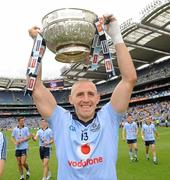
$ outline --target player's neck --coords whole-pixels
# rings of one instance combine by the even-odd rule
[[[20,129],[24,127],[24,125],[18,125],[19,130]]]
[[[76,113],[73,114],[73,119],[78,121],[85,126],[87,126],[92,123],[96,116],[96,112],[91,119],[82,120],[81,117],[80,119]]]
[[[45,130],[49,127],[47,126],[45,127],[43,127],[42,130]]]

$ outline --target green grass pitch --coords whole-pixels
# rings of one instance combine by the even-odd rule
[[[117,165],[117,172],[118,180],[165,180],[170,178],[170,128],[162,127],[158,127],[158,131],[160,135],[160,139],[156,141],[156,147],[158,159],[158,165],[154,165],[152,162],[151,151],[150,152],[150,159],[148,162],[145,158],[145,148],[140,136],[139,135],[138,142],[138,148],[139,162],[129,162],[128,148],[127,144],[120,139],[119,142],[118,158]],[[14,154],[14,146],[10,140],[11,132],[5,132],[8,142],[7,159],[4,173],[3,180],[15,180],[19,179],[19,174],[16,160]],[[31,139],[29,143],[30,146],[28,154],[28,162],[30,167],[31,173],[30,180],[38,180],[42,179],[42,166],[41,161],[39,157],[38,146],[38,142],[33,142]],[[55,148],[53,144],[51,157],[50,162],[50,169],[52,172],[52,176],[51,180],[56,180],[57,168],[57,161],[55,155]],[[121,134],[121,129],[120,132]],[[62,172],[65,173],[67,172]]]

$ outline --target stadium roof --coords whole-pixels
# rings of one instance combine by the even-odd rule
[[[163,57],[170,56],[170,0],[156,0],[148,5],[141,11],[140,15],[140,19],[137,23],[132,19],[130,19],[121,24],[121,29],[124,40],[128,48],[133,60],[136,69],[144,65],[153,63],[155,61]],[[97,70],[93,70],[89,68],[85,69],[83,64],[81,63],[72,64],[69,68],[63,68],[61,76],[64,80],[65,87],[69,87],[77,80],[85,78],[91,79],[95,83],[97,83],[104,80],[108,80],[108,76],[105,70],[105,67],[102,53],[99,59],[99,66]],[[16,88],[23,89],[26,83],[25,79],[16,79],[0,78],[0,88],[9,89]],[[116,58],[115,50],[113,45],[110,45],[110,49],[113,59],[113,63],[117,77],[120,74],[117,63]]]

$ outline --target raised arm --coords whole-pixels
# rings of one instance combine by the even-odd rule
[[[132,91],[134,86],[137,79],[136,71],[132,61],[132,59],[124,42],[122,38],[122,37],[119,26],[116,19],[112,16],[109,16],[111,21],[107,26],[108,34],[110,35],[113,42],[115,46],[117,57],[118,66],[121,74],[121,80],[114,90],[111,97],[111,102],[114,108],[117,112],[125,112],[128,107]]]
[[[54,97],[50,91],[50,90],[46,88],[41,80],[42,69],[42,65],[40,65],[39,71],[35,85],[32,96],[38,110],[42,117],[46,118],[46,119],[51,116],[57,104],[57,103]],[[41,29],[35,26],[30,29],[29,30],[29,35],[34,39],[37,35],[40,30]]]

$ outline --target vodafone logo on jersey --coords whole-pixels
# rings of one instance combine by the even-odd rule
[[[87,143],[85,144],[79,145],[77,148],[77,155],[80,157],[78,158],[84,159],[88,159],[86,158],[90,157],[91,153],[92,153],[94,148],[93,145]]]
[[[83,167],[90,166],[102,163],[104,160],[105,159],[101,156],[91,158],[91,155],[94,149],[93,145],[88,143],[84,144],[82,144],[77,147],[77,155],[79,156],[80,160],[81,161],[78,161],[68,160],[68,165],[75,168],[81,168]]]
[[[73,161],[68,161],[69,166],[76,168],[80,168],[88,166],[90,166],[104,162],[103,161],[103,157],[94,157],[96,158],[91,158],[84,160],[80,160],[79,162]]]
[[[91,150],[91,147],[87,144],[85,144],[81,146],[81,152],[84,154],[89,154]]]

